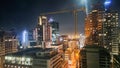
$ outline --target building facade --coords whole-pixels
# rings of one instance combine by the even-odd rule
[[[118,19],[119,15],[117,11],[109,11],[111,10],[107,11],[93,10],[87,17],[85,20],[86,20],[85,25],[85,34],[86,38],[85,43],[87,45],[95,45],[93,44],[97,45],[101,45],[106,48],[112,53],[114,54],[118,54],[119,53],[118,50],[119,52],[118,37],[117,39],[118,35],[118,21],[119,21]]]
[[[111,61],[110,63],[111,57],[109,51],[106,51],[108,50],[104,48],[99,46],[93,45],[89,46],[85,46],[83,49],[82,51],[81,49],[80,56],[80,68],[111,68]]]
[[[6,31],[0,30],[0,68],[3,68],[4,55],[8,53],[12,53],[17,52],[18,42],[17,37],[16,39],[16,34],[12,31]]]
[[[58,40],[59,34],[59,23],[54,21],[51,21],[50,24],[52,27],[52,40],[53,44],[56,44]]]
[[[118,36],[119,32],[118,34],[118,19],[119,15],[117,11],[106,11],[104,15],[104,19],[103,28],[103,35],[104,33],[103,40],[103,45],[107,47],[106,48],[110,50],[110,53],[111,51],[113,55],[114,54],[118,55],[119,51],[119,46],[118,42],[119,44]]]
[[[58,54],[57,52],[50,48],[45,49],[39,48],[29,48],[31,49],[27,49],[23,51],[9,54],[6,55],[5,58],[4,68],[61,68],[64,61],[61,54]]]
[[[33,34],[35,41],[36,39],[37,45],[42,45],[43,40],[45,42],[50,42],[52,39],[52,28],[48,22],[48,20],[46,16],[40,16],[39,19],[37,27],[33,30]]]
[[[104,14],[103,16],[104,12],[103,11],[95,10],[93,10],[87,17],[85,20],[85,36],[86,38],[85,43],[86,45],[90,44],[88,45],[97,44],[97,45],[102,44],[101,41],[102,43],[102,39],[100,39],[101,37],[99,36],[103,33],[102,30],[103,26],[102,28],[103,24],[104,20],[103,21],[104,17],[103,19]]]

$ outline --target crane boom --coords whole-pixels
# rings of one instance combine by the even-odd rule
[[[78,32],[78,23],[77,19],[78,21],[77,16],[77,12],[84,11],[86,9],[84,8],[82,8],[80,9],[67,10],[62,10],[53,12],[43,13],[39,14],[42,15],[49,15],[58,14],[62,13],[73,12],[74,16],[74,21],[75,25],[74,29],[75,27],[75,38],[77,38]]]
[[[70,10],[62,10],[60,11],[50,12],[46,13],[42,13],[39,15],[48,15],[57,14],[70,12]]]
[[[68,10],[63,10],[52,12],[42,13],[39,15],[47,15],[58,14],[63,13],[72,12],[76,11],[77,12],[86,10],[84,9],[86,8],[82,8],[80,9]]]

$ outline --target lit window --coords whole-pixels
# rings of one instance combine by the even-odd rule
[[[102,36],[102,34],[99,34],[99,36]]]
[[[115,14],[118,15],[118,13]]]
[[[112,17],[115,18],[115,16]]]
[[[92,31],[92,28],[91,29]]]
[[[92,20],[89,21],[92,22]]]
[[[106,36],[106,34],[103,35]]]
[[[115,23],[118,24],[118,22]]]
[[[13,65],[10,66],[13,67]]]
[[[109,14],[108,17],[111,17]]]
[[[110,20],[107,21],[110,22]]]
[[[101,22],[103,20],[99,19],[98,21]]]
[[[5,63],[5,68],[7,66]]]

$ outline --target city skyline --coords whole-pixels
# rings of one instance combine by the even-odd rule
[[[120,5],[118,0],[64,0],[14,0],[8,1],[10,0],[5,0],[0,2],[0,9],[1,7],[0,16],[0,68],[120,68],[120,15],[119,11],[120,11],[119,7]]]

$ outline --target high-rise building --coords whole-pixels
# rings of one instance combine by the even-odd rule
[[[110,51],[115,54],[116,54],[120,53],[117,51],[119,50],[118,47],[119,49],[118,44],[118,38],[117,40],[118,34],[118,30],[117,32],[118,28],[118,15],[119,15],[117,11],[110,11],[109,9],[109,11],[93,10],[92,11],[90,14],[89,13],[86,19],[85,26],[85,34],[86,38],[85,43],[87,45],[91,45],[95,44],[97,45],[101,45],[105,47]]]
[[[37,45],[41,45],[43,40],[43,29],[42,25],[37,25],[37,26],[33,31],[33,37],[37,44]]]
[[[85,20],[85,34],[86,38],[85,43],[87,45],[97,44],[97,45],[101,44],[102,40],[103,39],[99,39],[102,38],[99,36],[103,33],[102,30],[103,26],[102,28],[104,20],[102,19],[104,19],[103,15],[104,17],[104,12],[102,11],[96,10],[94,10],[91,12],[90,13]]]
[[[83,48],[84,49],[80,51],[80,68],[111,68],[111,61],[110,63],[111,57],[109,51],[106,51],[108,50],[100,46],[92,45],[90,46],[86,46]]]
[[[0,68],[3,68],[3,65],[2,67],[4,59],[4,55],[8,53],[13,53],[17,51],[18,41],[16,37],[16,33],[15,35],[14,31],[6,31],[0,30]]]
[[[62,65],[64,61],[62,57],[62,54],[58,54],[57,52],[50,48],[43,49],[41,48],[29,48],[31,49],[27,49],[23,51],[9,54],[6,55],[5,58],[4,68],[61,68],[63,65]],[[65,65],[67,64],[63,64]]]
[[[119,18],[118,14],[119,15],[117,11],[107,11],[104,13],[104,17],[103,30],[103,35],[104,33],[103,40],[103,45],[107,47],[106,48],[110,50],[112,53],[113,54],[118,54],[119,52],[119,47],[118,42],[119,44],[118,35],[118,16]]]
[[[42,45],[43,40],[45,42],[51,42],[52,36],[52,29],[49,23],[48,22],[47,17],[43,16],[41,16],[40,15],[39,20],[37,27],[33,30],[34,33],[33,34],[35,41],[36,39],[37,45]]]
[[[0,31],[0,55],[4,55],[8,53],[12,53],[17,51],[18,39],[17,41],[16,34],[12,31]]]
[[[28,36],[29,44],[28,48],[29,48],[37,46],[37,42],[36,41],[33,37],[33,32],[34,34],[33,30],[34,29],[30,30],[29,29]]]
[[[50,25],[52,26],[52,40],[53,44],[57,43],[57,42],[59,35],[59,23],[54,21],[50,21]]]

